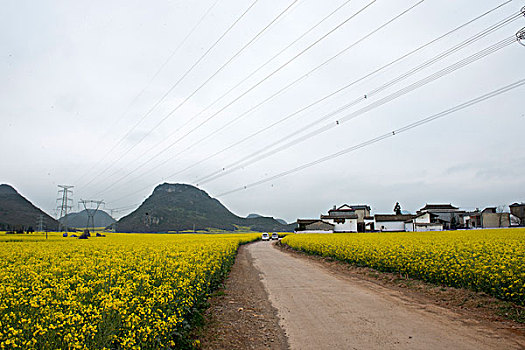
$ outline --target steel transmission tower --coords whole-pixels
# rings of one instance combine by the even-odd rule
[[[95,228],[94,221],[94,217],[99,208],[105,204],[103,200],[86,200],[80,199],[79,204],[82,204],[87,215],[87,221],[86,228],[89,230],[91,226],[92,229],[91,232],[94,232]]]
[[[58,193],[60,197],[56,200],[61,202],[60,203],[57,208],[58,213],[59,212],[59,227],[58,231],[60,232],[64,230],[66,232],[68,231],[67,220],[67,216],[68,212],[72,207],[69,203],[73,201],[71,197],[73,193],[71,189],[75,186],[65,185],[58,185],[59,189]]]
[[[37,232],[43,232],[44,230],[44,215],[42,214],[41,213],[37,219]]]

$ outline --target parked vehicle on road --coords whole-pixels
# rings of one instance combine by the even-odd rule
[[[273,234],[272,232],[271,239],[274,240],[278,240],[279,238],[278,234],[275,232]]]
[[[262,233],[262,240],[265,241],[269,241],[270,239],[270,237],[268,233],[267,232],[263,232],[265,233]]]

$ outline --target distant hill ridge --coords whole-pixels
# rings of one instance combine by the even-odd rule
[[[58,223],[56,220],[34,205],[28,200],[17,192],[12,186],[5,184],[0,184],[0,230],[36,230],[40,215],[42,215],[44,226],[43,228],[49,230],[54,230],[58,229]]]
[[[249,219],[263,217],[262,215],[254,213],[250,213],[246,218]],[[288,225],[288,224],[285,220],[277,218],[275,218],[276,221],[284,225]]]
[[[67,222],[67,227],[80,228],[85,228],[87,224],[88,214],[85,209],[81,211],[75,213],[71,213],[58,220],[62,223]],[[97,210],[93,218],[95,228],[96,227],[105,227],[109,226],[115,222],[116,220],[113,218],[106,212],[102,210]]]
[[[295,225],[284,225],[270,217],[264,217],[242,218],[232,213],[222,204],[218,200],[211,197],[204,191],[188,184],[174,184],[164,183],[156,187],[151,195],[133,212],[122,218],[116,223],[117,231],[124,232],[162,232],[192,230],[220,229],[234,231],[241,227],[247,227],[255,231],[292,231]]]

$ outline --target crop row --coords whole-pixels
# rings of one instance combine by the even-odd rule
[[[84,240],[67,239],[54,234],[47,241],[40,236],[16,237],[0,234],[0,348],[85,349],[179,348],[188,346],[187,335],[201,306],[211,291],[228,271],[233,262],[239,244],[256,239],[259,235],[159,235],[111,234],[107,237]]]

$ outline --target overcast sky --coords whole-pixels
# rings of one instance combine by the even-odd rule
[[[450,203],[468,210],[525,201],[525,85],[415,129],[255,187],[249,185],[366,141],[524,78],[525,47],[516,42],[437,80],[365,112],[354,113],[355,118],[344,122],[343,118],[512,35],[525,26],[523,16],[385,89],[385,84],[500,21],[520,11],[525,2],[513,0],[475,22],[300,113],[293,113],[501,4],[503,0],[471,1],[448,1],[420,0],[255,1],[212,0],[192,1],[44,1],[0,0],[0,114],[1,118],[0,183],[9,183],[35,204],[54,216],[58,184],[73,185],[74,209],[79,199],[104,199],[108,208],[130,208],[115,215],[120,217],[139,205],[162,182],[197,184],[201,178],[218,171],[224,172],[243,157],[270,151],[272,155],[199,186],[242,217],[252,212],[292,220],[319,216],[335,204],[369,204],[375,213],[390,213],[398,200],[404,210],[413,212],[428,203]],[[411,10],[269,100],[277,92],[412,6]],[[278,140],[292,140],[326,125],[335,127],[277,152],[270,146]],[[355,104],[309,129],[300,129],[354,100]],[[288,119],[223,152],[209,156],[290,115]],[[220,100],[216,100],[293,42],[297,41]],[[291,4],[290,9],[247,46],[253,38]],[[339,7],[335,13],[304,36],[306,32]],[[224,196],[219,195],[244,185],[245,189]],[[323,36],[356,13],[354,17],[327,36]],[[248,9],[245,15],[221,38],[224,32]]]

